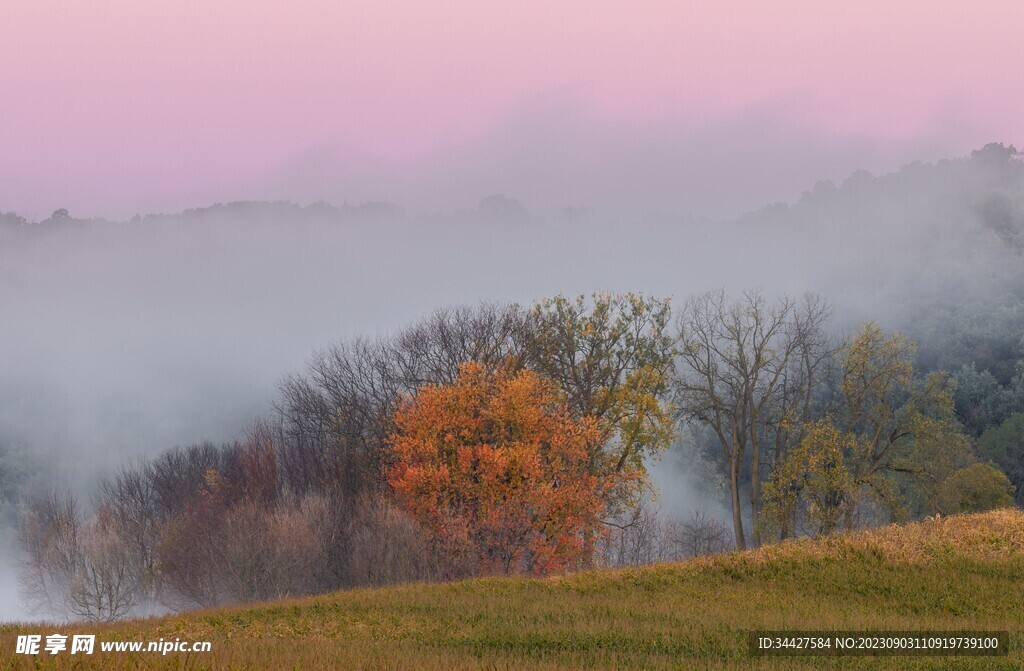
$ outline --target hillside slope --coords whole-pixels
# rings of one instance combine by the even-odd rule
[[[8,626],[0,630],[0,645],[13,652],[17,633],[96,633],[99,640],[210,640],[211,653],[104,653],[69,655],[16,656],[6,668],[292,668],[311,669],[362,668],[444,669],[563,668],[765,668],[972,668],[1021,669],[1024,655],[1024,512],[1010,510],[938,519],[813,541],[794,541],[753,551],[638,569],[590,572],[546,579],[480,579],[457,583],[359,590],[253,606],[237,606],[106,626]],[[1009,657],[752,658],[747,651],[748,632],[755,629],[880,630],[1010,630],[1011,640]]]

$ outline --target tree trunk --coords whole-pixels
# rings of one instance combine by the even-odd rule
[[[731,460],[730,483],[732,498],[732,504],[733,522],[737,550],[745,550],[746,546],[743,528],[739,476],[739,462],[738,455],[734,453]]]
[[[759,519],[760,489],[759,456],[760,446],[756,438],[752,442],[751,486],[750,484],[752,511],[752,545],[757,548],[761,544]]]

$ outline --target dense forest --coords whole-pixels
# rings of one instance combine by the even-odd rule
[[[989,144],[968,157],[817,185],[793,205],[776,204],[728,223],[648,213],[626,223],[578,206],[544,219],[505,195],[485,198],[475,210],[415,217],[388,203],[346,206],[239,203],[118,222],[76,220],[63,210],[37,223],[9,213],[0,218],[1,287],[20,323],[34,325],[38,301],[63,296],[72,317],[82,295],[89,314],[116,314],[133,301],[170,305],[159,324],[180,340],[204,324],[173,324],[174,306],[238,308],[237,280],[267,293],[267,305],[292,305],[270,321],[258,307],[206,362],[257,341],[260,332],[297,333],[306,314],[318,314],[317,334],[341,330],[297,368],[276,369],[277,390],[246,405],[245,422],[231,439],[146,447],[105,466],[96,485],[47,479],[44,460],[23,457],[76,437],[27,431],[10,418],[0,424],[0,481],[10,524],[17,528],[21,585],[42,613],[94,620],[369,585],[501,574],[544,574],[587,567],[643,564],[906,520],[1024,504],[1024,163],[1014,148]],[[417,311],[425,317],[379,332],[336,329],[331,293],[349,290],[367,304],[392,301],[402,310],[468,273],[480,278],[477,295]],[[33,371],[12,366],[0,397],[20,417],[38,417],[52,405],[44,387],[25,383]],[[499,276],[510,267],[536,269],[536,279],[511,292]],[[25,325],[10,328],[3,344],[34,359]],[[35,271],[39,258],[68,259],[67,278],[52,279]],[[141,283],[108,296],[103,291],[124,267],[138,271]],[[671,510],[672,489],[698,486],[701,505]],[[594,276],[616,281],[633,293],[593,293]],[[673,453],[686,472],[652,478]],[[380,269],[362,259],[389,244]],[[134,327],[104,322],[95,335]],[[141,429],[129,441],[160,440]],[[153,264],[170,249],[171,266]],[[215,384],[209,397],[230,393]],[[82,274],[91,282],[74,294]]]

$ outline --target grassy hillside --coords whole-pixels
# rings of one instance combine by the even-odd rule
[[[815,541],[789,542],[755,551],[632,570],[591,572],[547,579],[481,579],[446,585],[421,585],[343,592],[321,597],[219,609],[100,627],[17,626],[0,629],[2,650],[14,652],[16,633],[97,633],[102,640],[211,640],[214,650],[207,654],[104,653],[16,658],[1,668],[176,668],[371,669],[640,668],[784,669],[835,668],[1021,669],[1024,665],[1024,512],[1000,511],[986,514],[946,518]],[[1012,637],[1009,657],[751,658],[746,647],[750,629],[1009,630]]]

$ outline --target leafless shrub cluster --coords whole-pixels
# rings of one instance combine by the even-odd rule
[[[731,534],[727,526],[701,509],[696,509],[687,518],[680,520],[667,515],[649,501],[645,500],[630,511],[629,516],[608,522],[608,528],[601,540],[598,556],[601,565],[611,567],[639,566],[661,562],[677,561],[693,557],[721,553],[732,549]]]
[[[397,583],[431,580],[444,576],[471,574],[471,564],[468,560],[463,566],[442,566],[441,561],[442,554],[436,546],[437,539],[386,497],[378,495],[364,495],[358,502],[353,515],[348,519],[345,536],[349,548],[346,565],[346,583],[355,586],[376,586]]]
[[[313,491],[300,495],[285,490],[260,499],[259,479],[232,482],[210,467],[202,480],[188,480],[214,457],[222,465],[235,459],[226,453],[245,449],[237,445],[210,449],[207,445],[178,451],[142,468],[124,470],[105,485],[91,515],[85,515],[74,498],[55,492],[30,504],[22,515],[19,539],[25,555],[20,576],[25,597],[48,615],[97,621],[115,620],[128,614],[312,594],[352,586],[438,579],[440,571],[434,539],[404,512],[378,493],[346,498]],[[167,461],[185,467],[173,483],[168,479]],[[163,498],[153,493],[177,491],[180,498]]]

